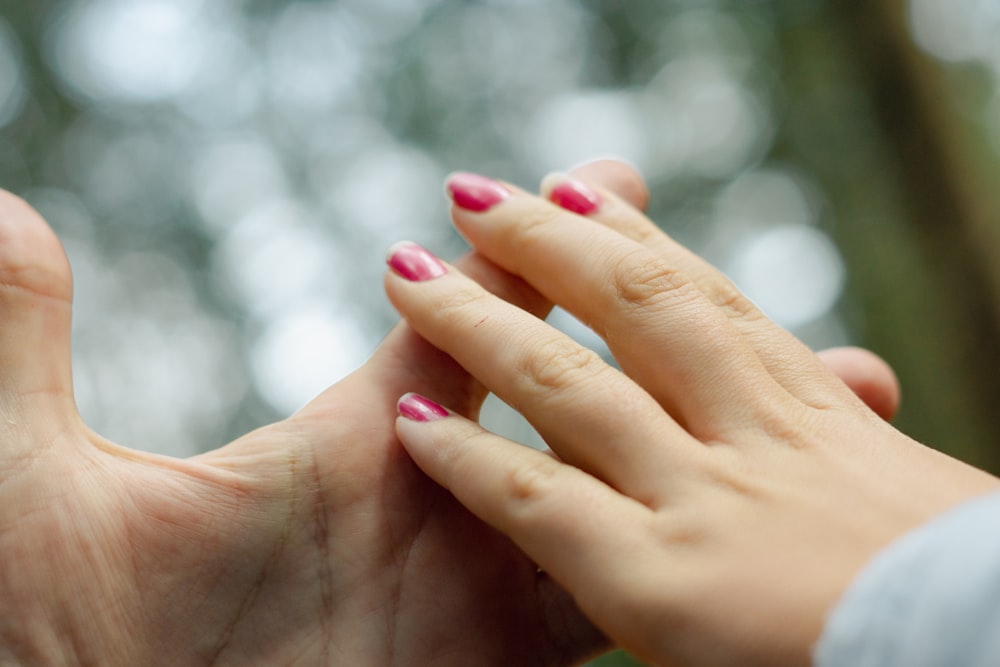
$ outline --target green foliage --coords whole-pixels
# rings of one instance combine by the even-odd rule
[[[624,652],[619,651],[609,654],[589,663],[589,667],[642,667],[644,663],[639,662]]]

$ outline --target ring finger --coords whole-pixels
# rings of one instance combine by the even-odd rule
[[[392,271],[386,274],[386,291],[395,307],[419,334],[452,357],[502,399],[524,414],[560,458],[605,480],[614,487],[638,498],[651,498],[665,471],[681,464],[683,457],[702,455],[702,448],[641,388],[624,375],[603,362],[600,357],[532,315],[501,300],[415,244],[403,243],[392,248],[388,261]],[[665,447],[636,449],[629,442],[665,442]]]

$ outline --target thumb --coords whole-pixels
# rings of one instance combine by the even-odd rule
[[[72,282],[69,264],[61,245],[50,228],[34,210],[18,197],[0,190],[0,416],[10,423],[30,405],[46,405],[62,409],[73,405],[71,376],[70,337]]]

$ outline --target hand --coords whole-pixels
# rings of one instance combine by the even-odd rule
[[[391,300],[415,330],[450,355],[530,420],[554,451],[554,457],[509,442],[417,395],[402,398],[396,431],[418,465],[474,513],[513,539],[542,569],[569,591],[589,618],[613,640],[647,660],[664,665],[806,665],[826,613],[865,562],[891,540],[955,504],[998,488],[998,480],[908,439],[872,413],[806,347],[767,320],[716,271],[659,232],[645,218],[606,191],[595,197],[584,185],[560,178],[546,182],[548,196],[590,216],[586,219],[514,188],[461,174],[450,182],[456,225],[477,251],[568,309],[604,337],[622,370],[618,371],[538,319],[497,298],[417,246],[398,246],[385,284]]]
[[[486,392],[455,363],[402,325],[393,331],[367,364],[293,417],[250,434],[221,449],[187,461],[121,448],[88,431],[75,410],[71,385],[69,341],[71,278],[63,250],[44,222],[19,199],[0,193],[0,534],[0,664],[181,665],[556,665],[572,663],[606,646],[606,640],[580,615],[571,599],[503,536],[477,520],[420,472],[400,448],[392,424],[398,394],[414,386],[450,403],[467,416],[475,415]],[[461,265],[496,293],[540,315],[549,307],[534,291],[481,258],[470,255]],[[645,187],[630,169],[590,166],[590,178],[641,196]]]
[[[332,388],[296,416],[254,432],[217,451],[189,460],[177,460],[125,449],[100,438],[83,425],[73,404],[69,352],[71,277],[60,245],[43,221],[17,198],[0,194],[0,554],[0,664],[200,665],[436,664],[569,664],[606,644],[564,593],[503,537],[477,520],[421,474],[400,450],[391,422],[397,396],[410,388],[430,394],[473,417],[485,393],[457,364],[400,325],[362,369]],[[509,300],[542,315],[548,306],[531,288],[472,255],[461,263],[466,271]],[[602,162],[584,166],[576,174],[621,193],[638,207],[645,203],[645,188],[637,174],[620,163]],[[894,384],[875,361],[861,374],[876,377],[876,395],[888,396]]]

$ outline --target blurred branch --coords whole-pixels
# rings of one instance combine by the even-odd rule
[[[915,49],[907,29],[905,0],[885,3],[826,2],[825,24],[800,28],[785,36],[792,104],[803,101],[816,113],[805,122],[830,124],[825,149],[812,155],[812,163],[834,200],[838,215],[836,232],[845,248],[856,295],[865,315],[863,326],[866,341],[896,365],[903,384],[904,408],[899,425],[914,436],[980,466],[1000,471],[1000,449],[994,445],[999,419],[993,407],[1000,398],[1000,276],[1000,264],[990,259],[997,245],[999,200],[983,183],[982,160],[971,157],[969,135],[950,105],[943,71]],[[854,103],[841,101],[850,95],[817,92],[817,88],[839,85],[854,92]],[[835,170],[825,163],[831,159],[844,161]],[[833,102],[835,109],[824,108],[823,102]]]
[[[918,228],[925,259],[934,269],[950,307],[962,320],[960,337],[952,342],[963,349],[961,373],[965,375],[984,423],[985,449],[969,453],[996,471],[1000,462],[1000,448],[996,447],[997,414],[994,408],[1000,401],[1000,309],[1000,262],[996,261],[1000,243],[1000,202],[996,188],[983,187],[989,173],[980,153],[984,144],[981,137],[974,137],[949,102],[953,98],[943,69],[915,48],[906,23],[907,1],[886,2],[833,3],[842,14],[868,82],[878,116],[901,179],[904,203],[909,220]]]

